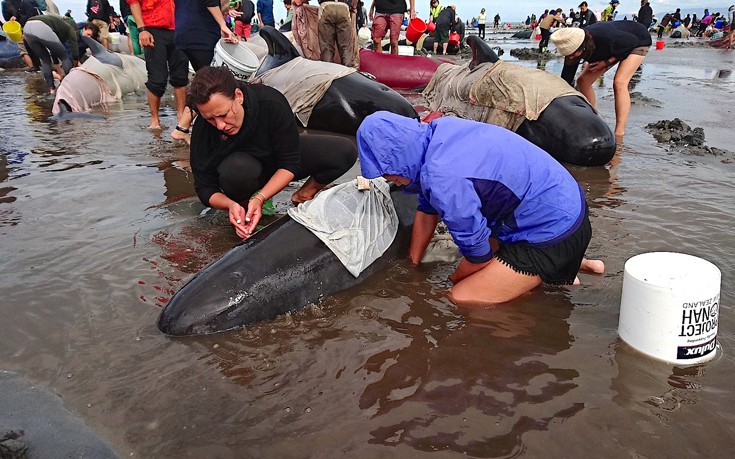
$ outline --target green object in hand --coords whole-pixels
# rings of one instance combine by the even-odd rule
[[[230,7],[232,8],[236,8],[240,2],[239,0],[231,0],[229,4]]]

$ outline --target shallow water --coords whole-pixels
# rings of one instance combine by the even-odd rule
[[[194,195],[192,175],[183,167],[188,150],[146,130],[148,118],[144,95],[132,96],[105,112],[106,121],[48,122],[52,100],[42,95],[42,78],[17,72],[0,72],[0,235],[0,318],[0,369],[19,371],[35,384],[55,392],[123,456],[150,457],[408,457],[441,450],[476,457],[545,456],[730,457],[735,439],[735,394],[731,391],[735,332],[733,274],[735,167],[716,158],[685,155],[658,144],[643,128],[648,123],[676,117],[705,130],[707,145],[735,151],[732,129],[734,78],[735,52],[669,48],[649,53],[635,89],[661,106],[634,104],[625,140],[609,168],[569,168],[587,192],[594,234],[588,254],[606,260],[605,276],[583,275],[581,288],[541,289],[511,304],[475,310],[457,309],[443,296],[452,265],[440,262],[414,269],[402,260],[363,284],[297,314],[221,335],[185,339],[164,337],[154,326],[161,307],[187,278],[238,242],[225,218],[199,215],[203,208]],[[635,254],[661,250],[686,252],[709,260],[721,268],[720,356],[710,363],[688,368],[672,366],[641,355],[619,340],[617,330],[624,262]],[[611,80],[608,76],[598,89],[598,106],[605,120],[614,122]],[[519,63],[560,74],[561,61]],[[162,122],[170,129],[176,121],[167,98]],[[500,40],[510,61],[509,49],[528,42]],[[285,209],[285,195],[276,204]]]

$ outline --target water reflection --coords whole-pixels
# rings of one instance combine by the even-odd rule
[[[551,421],[570,417],[583,409],[583,404],[566,401],[563,396],[578,386],[574,381],[579,375],[575,369],[551,367],[544,359],[570,348],[571,338],[567,321],[571,306],[563,293],[551,294],[543,307],[538,307],[538,298],[497,307],[458,311],[450,309],[437,312],[437,303],[420,291],[400,290],[401,299],[411,306],[394,318],[383,316],[378,321],[385,327],[406,338],[406,346],[374,352],[361,367],[371,373],[380,372],[379,380],[366,385],[359,398],[360,409],[373,413],[372,420],[380,425],[370,431],[370,443],[391,446],[403,444],[424,452],[446,450],[478,457],[496,457],[520,454],[523,450],[522,435],[534,430],[546,430]]]
[[[700,401],[702,388],[701,380],[705,377],[708,363],[686,367],[673,366],[665,362],[651,358],[637,351],[620,339],[614,347],[615,351],[614,360],[617,366],[618,373],[611,383],[611,388],[614,392],[613,401],[622,407],[642,412],[649,412],[662,419],[661,413],[676,411],[688,405],[694,405]]]

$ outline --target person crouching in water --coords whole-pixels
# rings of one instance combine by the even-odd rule
[[[566,57],[561,76],[572,86],[577,67],[583,59],[586,63],[582,72],[577,79],[577,88],[587,99],[592,107],[596,109],[596,98],[592,84],[611,67],[618,65],[613,81],[616,121],[614,135],[623,137],[631,105],[628,85],[633,75],[644,60],[652,43],[651,35],[646,27],[635,21],[597,22],[583,29],[575,28],[566,28],[558,30],[551,35],[551,41],[556,46],[559,53]]]
[[[200,115],[195,120],[191,140],[190,157],[196,191],[203,205],[228,211],[229,219],[238,236],[245,239],[252,235],[261,217],[263,203],[284,189],[291,181],[309,178],[291,197],[294,204],[311,200],[316,193],[349,170],[356,160],[357,154],[354,144],[346,138],[327,135],[300,135],[293,113],[285,97],[275,89],[264,85],[250,85],[237,81],[227,67],[203,67],[197,71],[190,85],[188,100]]]
[[[583,258],[592,234],[584,192],[567,170],[543,150],[511,131],[496,126],[453,117],[440,118],[428,124],[387,112],[377,112],[366,118],[356,133],[362,175],[367,178],[383,177],[419,196],[409,250],[410,261],[416,266],[420,263],[439,221],[443,220],[463,257],[450,279],[454,283],[449,298],[457,304],[489,304],[510,301],[543,284],[574,284],[580,268],[599,273],[604,271],[604,262]],[[476,139],[468,146],[466,138]]]

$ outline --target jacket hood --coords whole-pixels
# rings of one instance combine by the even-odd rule
[[[378,111],[365,118],[358,130],[356,136],[361,168],[361,174],[366,178],[370,179],[389,174],[396,175],[410,179],[413,184],[419,184],[420,171],[424,163],[424,158],[433,131],[430,125],[422,123],[415,119],[383,111]]]

